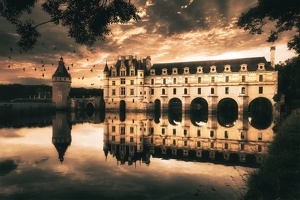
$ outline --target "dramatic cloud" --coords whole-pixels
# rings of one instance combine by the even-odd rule
[[[0,17],[0,84],[14,83],[31,84],[51,84],[51,77],[57,66],[58,59],[62,56],[73,78],[72,86],[101,88],[101,74],[105,64],[112,65],[116,62],[118,55],[136,55],[139,59],[150,55],[153,63],[202,60],[265,56],[269,61],[269,49],[271,45],[277,45],[276,62],[283,61],[293,56],[293,52],[287,50],[286,43],[293,34],[285,32],[275,44],[266,42],[268,32],[272,29],[272,24],[266,28],[266,32],[261,35],[252,35],[237,27],[236,22],[241,13],[256,5],[256,0],[245,1],[235,0],[175,0],[134,0],[133,2],[140,11],[141,21],[111,25],[112,34],[103,42],[98,42],[92,47],[81,46],[75,43],[73,38],[68,38],[67,28],[50,24],[40,26],[39,30],[42,34],[33,50],[26,52],[20,52],[17,46],[18,37],[15,33],[15,27]],[[46,21],[50,18],[37,5],[32,14],[36,24]]]

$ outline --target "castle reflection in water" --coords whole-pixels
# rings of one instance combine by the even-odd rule
[[[58,152],[60,161],[64,161],[64,155],[72,141],[71,134],[72,124],[85,122],[96,123],[102,123],[103,129],[103,150],[106,156],[110,154],[117,159],[117,164],[126,164],[131,165],[141,161],[149,166],[151,156],[166,159],[176,159],[188,161],[223,162],[228,164],[233,163],[245,164],[250,163],[260,163],[267,150],[267,147],[273,139],[272,123],[263,129],[256,129],[251,122],[252,119],[245,114],[239,114],[237,119],[228,124],[222,124],[220,117],[217,113],[208,115],[207,120],[201,121],[197,121],[193,115],[184,113],[180,115],[164,113],[160,117],[154,114],[134,113],[92,113],[81,118],[74,113],[56,112],[53,122],[53,134],[52,141]]]

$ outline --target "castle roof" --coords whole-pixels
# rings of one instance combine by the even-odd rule
[[[52,77],[69,77],[69,78],[71,77],[66,68],[63,61],[63,59],[61,56],[59,63],[58,61],[58,66],[55,72]]]
[[[242,64],[246,64],[247,66],[247,71],[256,71],[259,63],[263,63],[265,68],[265,70],[270,71],[275,71],[274,70],[266,60],[264,57],[254,57],[250,58],[231,59],[223,60],[218,60],[196,61],[183,62],[171,63],[164,63],[154,64],[150,69],[154,69],[156,75],[161,75],[162,73],[162,69],[165,68],[167,69],[167,74],[172,74],[172,70],[173,68],[177,68],[178,70],[177,74],[183,74],[185,66],[189,68],[189,73],[194,75],[197,71],[197,67],[203,67],[203,73],[209,73],[210,71],[210,67],[212,66],[216,66],[216,73],[220,73],[224,72],[224,66],[226,65],[230,65],[231,71],[232,72],[239,72]]]

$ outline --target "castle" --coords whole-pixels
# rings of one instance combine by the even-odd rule
[[[242,113],[247,112],[250,104],[255,100],[261,98],[272,105],[274,104],[273,97],[277,92],[278,75],[274,68],[274,55],[275,47],[271,47],[271,64],[263,57],[243,58],[239,59],[217,60],[187,62],[167,63],[162,63],[151,65],[151,60],[150,56],[140,60],[132,56],[120,56],[115,64],[110,67],[106,64],[104,69],[103,88],[103,97],[105,102],[106,110],[111,111],[122,109],[129,111],[161,110],[163,112],[168,111],[170,106],[181,105],[183,112],[187,112],[201,102],[207,103],[209,112],[213,112],[217,109],[218,103],[225,99],[230,99],[238,105],[238,111]]]

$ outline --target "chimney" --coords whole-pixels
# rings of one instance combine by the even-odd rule
[[[270,57],[271,66],[274,68],[275,68],[275,50],[276,50],[275,46],[271,46],[270,49],[271,54]]]

